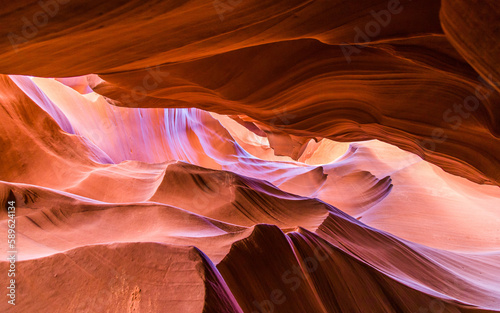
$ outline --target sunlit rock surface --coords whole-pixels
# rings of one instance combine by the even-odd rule
[[[235,312],[239,313],[392,312],[500,312],[500,144],[499,43],[500,5],[494,1],[252,1],[38,1],[22,0],[0,6],[0,173],[0,233],[8,235],[7,201],[16,200],[16,306],[0,301],[0,312]],[[7,283],[9,263],[4,256],[0,268]],[[7,240],[0,240],[3,253],[8,253]]]

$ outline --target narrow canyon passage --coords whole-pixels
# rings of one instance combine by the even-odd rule
[[[320,313],[327,312],[500,312],[500,78],[498,72],[500,5],[493,1],[326,0],[308,1],[199,0],[165,1],[25,0],[1,4],[0,13],[0,189],[1,277],[6,293],[0,304],[0,312]]]

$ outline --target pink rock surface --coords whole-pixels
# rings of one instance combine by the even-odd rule
[[[498,54],[500,7],[495,1],[312,1],[167,1],[21,0],[1,4],[0,81],[0,212],[1,288],[9,287],[12,249],[7,240],[15,220],[16,260],[16,305],[0,300],[0,312],[315,313],[346,312],[415,313],[500,312],[500,194]],[[355,39],[383,16],[391,20],[364,43]],[[47,23],[25,26],[42,13],[47,16]],[[7,213],[15,201],[15,219]]]

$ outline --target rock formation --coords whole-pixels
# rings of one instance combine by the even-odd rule
[[[24,0],[1,4],[0,11],[0,192],[1,271],[5,289],[15,277],[15,305],[7,295],[0,305],[1,312],[325,313],[330,312],[500,312],[500,50],[500,4],[494,1],[328,0],[305,1],[201,0],[164,1]],[[15,238],[15,276],[8,276],[13,249],[7,239]]]

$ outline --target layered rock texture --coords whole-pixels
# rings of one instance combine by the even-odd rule
[[[1,281],[10,284],[8,235],[12,224],[8,208],[15,202],[16,275],[15,306],[7,296],[0,304],[0,312],[326,313],[333,312],[500,312],[500,13],[500,4],[495,1],[326,0],[226,1],[168,1],[20,0],[0,5],[0,187]]]

